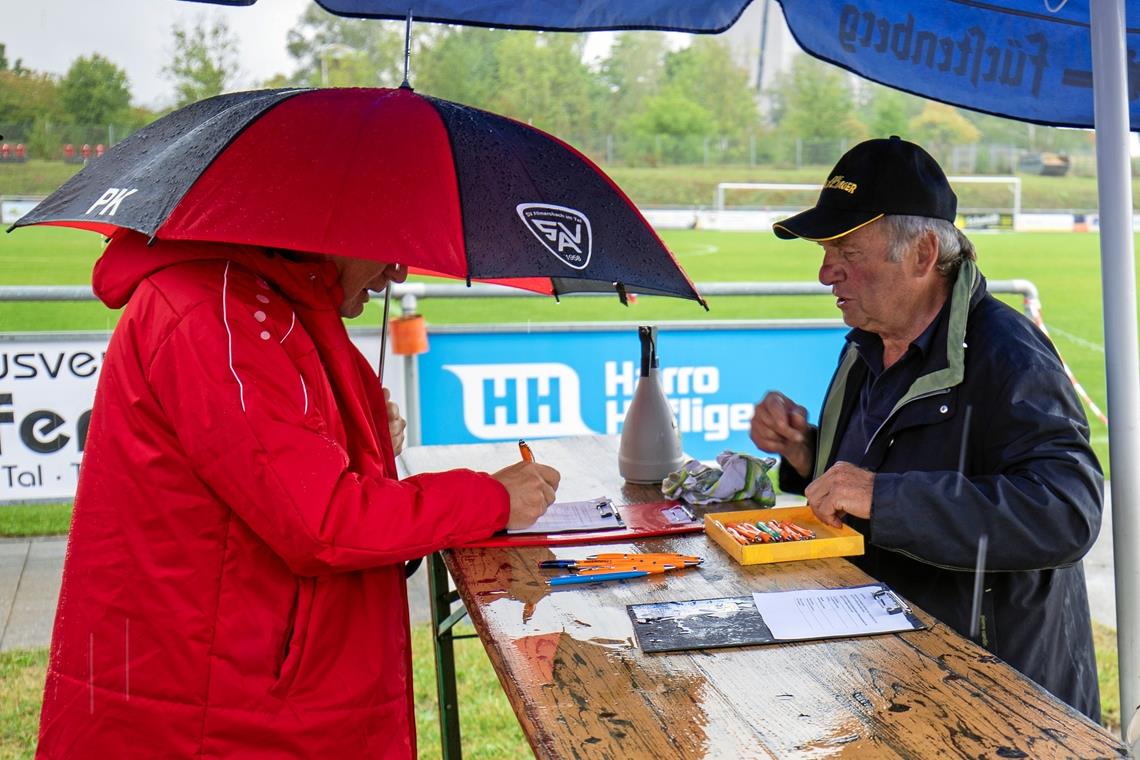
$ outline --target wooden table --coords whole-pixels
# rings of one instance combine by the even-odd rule
[[[702,568],[639,579],[551,589],[537,563],[544,558],[585,556],[581,547],[466,549],[444,552],[443,559],[537,758],[655,758],[873,757],[1068,758],[1128,757],[1127,749],[1120,741],[975,644],[916,608],[929,630],[830,641],[647,655],[636,646],[627,604],[738,596],[763,591],[862,584],[870,578],[846,560],[834,559],[742,567],[702,534],[603,545],[612,550],[674,551],[706,557]],[[561,469],[560,501],[607,495],[619,504],[661,500],[656,489],[626,485],[617,473],[616,437],[532,441],[536,459]],[[404,465],[413,473],[460,467],[494,471],[519,459],[515,444],[414,447],[403,454]],[[459,736],[455,700],[450,633],[437,639],[445,752],[457,757]],[[437,559],[433,581],[437,625],[446,623],[448,599],[444,567]]]

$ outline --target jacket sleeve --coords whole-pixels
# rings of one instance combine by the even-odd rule
[[[988,535],[987,570],[1018,571],[1063,567],[1081,560],[1099,534],[1103,494],[1103,475],[1089,444],[1086,419],[1064,373],[1059,368],[1025,367],[1008,378],[1004,387],[991,395],[988,408],[974,410],[975,430],[969,432],[967,477],[955,471],[912,471],[901,473],[880,473],[875,476],[870,540],[878,546],[904,552],[924,562],[969,571],[975,567],[978,535]]]
[[[307,387],[297,362],[268,331],[227,329],[226,317],[215,309],[198,308],[178,323],[156,351],[148,372],[149,384],[167,418],[154,424],[170,424],[189,466],[222,503],[228,506],[299,575],[314,575],[363,569],[405,561],[444,548],[485,537],[506,526],[510,502],[506,489],[488,474],[456,469],[399,480],[359,471],[384,472],[381,460],[354,471],[347,451],[329,431],[340,429],[343,421],[324,419],[320,410],[334,405],[313,403],[320,389]],[[316,361],[314,352],[305,360]]]

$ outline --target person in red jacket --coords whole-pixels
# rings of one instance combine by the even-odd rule
[[[377,376],[350,341],[341,318],[360,314],[371,290],[402,279],[406,270],[394,265],[340,257],[306,256],[241,246],[157,241],[132,233],[112,241],[94,269],[94,289],[105,305],[124,309],[102,365],[79,481],[46,682],[37,758],[407,758],[416,756],[404,561],[534,521],[553,500],[559,473],[546,466],[522,461],[492,475],[459,469],[398,480],[391,435],[402,438],[402,423],[391,421]]]

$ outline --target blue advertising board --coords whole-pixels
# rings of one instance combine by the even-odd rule
[[[423,444],[453,444],[578,435],[619,433],[639,376],[640,348],[636,324],[574,324],[431,327],[428,352],[419,357],[421,438]],[[710,461],[723,450],[754,451],[748,432],[754,406],[767,390],[776,389],[808,408],[810,419],[815,422],[848,328],[838,321],[775,324],[755,321],[726,323],[660,323],[657,343],[661,382],[677,417],[687,455]]]

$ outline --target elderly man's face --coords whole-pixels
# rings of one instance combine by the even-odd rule
[[[906,255],[901,263],[889,261],[889,240],[878,220],[840,238],[822,243],[824,257],[819,273],[819,282],[831,287],[847,325],[889,337],[909,329],[910,305],[907,299],[914,284],[906,272]]]
[[[389,282],[403,282],[407,276],[407,269],[397,264],[343,257],[335,257],[340,274],[340,283],[344,292],[344,299],[340,308],[341,317],[354,318],[363,313],[364,305],[369,299],[368,291],[382,291]]]

